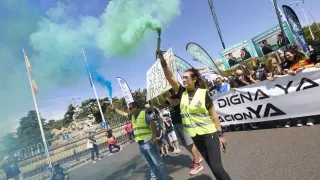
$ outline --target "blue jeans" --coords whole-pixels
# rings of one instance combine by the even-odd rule
[[[156,145],[151,142],[153,141],[149,141],[149,142],[139,145],[139,149],[145,160],[150,171],[151,175],[152,178],[156,178],[156,169],[157,167],[161,174],[161,175],[164,180],[169,179],[169,174],[168,170],[163,161],[161,157],[158,149]]]

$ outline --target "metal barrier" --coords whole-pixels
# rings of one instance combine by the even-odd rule
[[[91,155],[90,150],[86,148],[87,137],[83,137],[76,140],[70,140],[66,142],[59,146],[56,146],[53,148],[50,146],[54,140],[54,139],[47,141],[50,151],[51,160],[53,164],[58,163],[63,167],[71,170],[76,168],[89,162]],[[44,152],[43,144],[39,143],[34,145],[26,147],[12,153],[18,158],[21,169],[22,170],[24,179],[30,179],[34,180],[39,179],[44,179],[50,175],[50,170],[48,165],[46,159]],[[125,123],[128,119],[124,117],[119,118],[108,121],[108,126],[112,129],[117,141],[119,145],[125,145],[129,142],[129,138],[124,130]],[[105,130],[101,129],[95,133],[100,154],[105,155],[109,152],[107,145],[106,139]]]

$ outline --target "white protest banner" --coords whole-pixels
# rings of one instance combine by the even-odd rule
[[[164,75],[162,67],[160,63],[160,62],[159,58],[154,65],[147,71],[147,101],[148,101],[158,96],[163,92],[168,90],[172,88],[168,81],[166,79]],[[176,61],[175,63],[176,58],[173,52],[171,47],[164,55],[164,57],[172,74],[173,74],[173,77],[177,77],[177,72]]]
[[[274,81],[263,81],[259,83],[250,85],[230,91],[230,92],[213,97],[213,100],[216,111],[222,125],[240,124],[245,123],[276,120],[316,115],[320,114],[320,109],[318,106],[320,103],[320,98],[319,94],[320,90],[320,70],[315,68],[311,68],[299,73],[294,76],[289,75],[278,78]]]
[[[129,104],[134,101],[130,90],[127,83],[126,82],[123,78],[119,77],[117,77],[117,79],[121,88],[122,92],[128,107],[129,107]]]

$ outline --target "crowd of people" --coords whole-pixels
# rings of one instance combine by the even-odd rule
[[[241,65],[236,66],[233,70],[233,75],[229,77],[217,77],[213,85],[208,89],[215,92],[211,94],[221,94],[226,93],[230,91],[235,88],[240,88],[248,85],[257,83],[263,81],[272,81],[285,75],[293,75],[293,76],[307,68],[311,68],[313,67],[320,68],[320,59],[317,55],[318,51],[311,52],[311,56],[309,56],[303,52],[298,50],[297,45],[292,45],[284,51],[279,51],[270,56],[266,62],[261,62],[258,67],[256,67]],[[258,128],[261,123],[253,123],[249,124],[236,125],[228,128],[228,130],[238,130],[242,128],[249,130],[253,128]],[[303,126],[302,119],[306,119],[306,125],[311,126],[313,125],[314,119],[313,117],[308,117],[304,118],[297,118],[297,126],[299,127]],[[288,128],[292,125],[292,119],[288,119],[290,120],[285,120],[284,126],[281,121],[276,121],[276,126],[279,127],[283,126]]]
[[[305,53],[298,51],[296,46],[292,46],[283,52],[270,57],[266,62],[261,62],[258,67],[253,67],[242,65],[235,66],[232,77],[219,77],[211,84],[205,81],[197,69],[192,69],[186,70],[182,75],[182,85],[173,77],[168,67],[161,51],[157,51],[158,56],[166,78],[172,87],[169,92],[162,95],[166,100],[165,103],[152,106],[147,102],[144,107],[140,107],[138,103],[134,102],[129,104],[129,114],[112,106],[113,109],[119,114],[131,117],[131,122],[127,121],[126,131],[130,139],[134,137],[139,146],[140,153],[144,158],[149,168],[152,179],[170,179],[167,169],[161,156],[168,156],[168,145],[173,148],[173,153],[179,153],[179,141],[189,152],[193,158],[189,166],[191,167],[189,174],[194,175],[200,172],[204,167],[200,164],[205,160],[217,180],[227,180],[231,179],[222,164],[220,148],[226,153],[226,141],[223,130],[221,126],[211,99],[212,95],[226,93],[234,89],[263,81],[272,81],[285,75],[294,75],[301,72],[304,69],[314,67],[320,67],[320,59],[309,57]],[[236,130],[241,126],[245,129],[259,128],[260,123],[250,123],[232,127]],[[311,117],[307,117],[307,125],[312,127],[314,119]],[[290,127],[291,120],[286,120],[285,127]],[[157,177],[155,172],[158,168],[161,177]],[[297,126],[302,126],[302,121],[298,120]]]

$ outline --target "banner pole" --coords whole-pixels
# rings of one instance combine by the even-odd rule
[[[280,10],[279,12],[277,0],[272,0],[276,13],[278,20],[281,32],[281,33],[284,37],[285,33],[282,20],[281,19]],[[288,47],[287,43],[286,45],[286,49]]]
[[[103,122],[106,122],[104,117],[100,102],[99,101],[99,100],[95,87],[92,77],[88,64],[85,52],[82,46],[82,51],[83,55],[86,65],[88,72],[88,73],[92,86],[97,102],[98,106]],[[110,97],[111,101],[112,104],[112,97]]]
[[[215,11],[212,0],[208,0],[209,6],[214,20],[216,27],[216,28],[218,32],[219,37],[221,41],[221,43],[223,47],[223,49],[225,49],[225,45],[222,37],[221,31],[219,25],[219,24],[216,13],[215,12]]]

